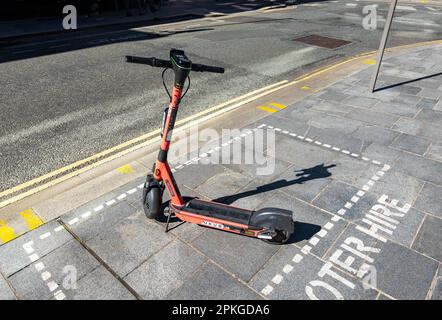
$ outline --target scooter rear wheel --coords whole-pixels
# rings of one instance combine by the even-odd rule
[[[283,244],[287,242],[291,235],[288,231],[284,230],[275,230],[276,234],[272,239],[262,239],[263,241],[268,243],[271,244],[279,245]]]

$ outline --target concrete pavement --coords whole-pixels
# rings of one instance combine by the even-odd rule
[[[239,134],[203,143],[182,159],[171,156],[176,178],[184,195],[201,197],[252,209],[265,206],[274,206],[292,210],[296,223],[294,235],[285,246],[272,246],[261,241],[175,221],[171,233],[164,233],[164,219],[149,221],[144,217],[140,202],[140,194],[145,172],[157,155],[153,152],[76,187],[67,188],[31,206],[33,213],[46,223],[0,246],[0,297],[26,299],[337,299],[441,299],[441,271],[442,159],[440,140],[442,133],[442,77],[439,62],[442,58],[442,43],[436,42],[422,46],[405,48],[388,55],[382,67],[377,92],[368,93],[368,82],[373,68],[364,57],[314,75],[303,81],[209,121],[206,126],[213,128],[243,128]],[[257,137],[260,132],[267,137],[262,149],[253,151],[275,166],[267,175],[256,174],[258,164],[204,164],[206,158],[218,159],[229,149],[241,146],[241,154],[251,148],[249,137]]]

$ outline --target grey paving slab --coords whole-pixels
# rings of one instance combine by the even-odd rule
[[[197,272],[205,261],[205,257],[187,245],[178,240],[174,240],[164,248],[138,267],[125,277],[125,281],[144,299],[162,299],[166,298],[168,294],[180,287],[186,280]]]
[[[442,277],[439,276],[436,281],[436,283],[432,293],[431,299],[434,300],[442,300]]]
[[[369,190],[379,196],[385,194],[393,198],[398,200],[402,203],[407,203],[412,205],[418,196],[424,184],[422,181],[410,175],[404,174],[397,170],[396,171],[394,167],[386,172],[376,183],[375,187]]]
[[[357,119],[351,119],[348,117],[352,114],[350,112],[345,118],[338,116],[331,115],[325,114],[321,114],[307,121],[307,124],[314,127],[322,129],[330,129],[342,132],[348,134],[356,130],[364,124],[364,122]]]
[[[132,295],[128,289],[123,286],[113,275],[102,266],[100,266],[78,281],[77,289],[67,293],[66,295],[68,300],[135,300],[136,298]]]
[[[66,215],[61,217],[62,221],[79,237],[84,241],[86,241],[93,238],[99,234],[108,230],[116,223],[121,220],[122,220],[136,212],[136,208],[126,201],[119,201],[115,205],[108,207],[104,204],[104,209],[95,213],[94,211],[95,206],[88,206],[81,210],[76,210]],[[93,212],[89,218],[85,219],[80,219],[83,214],[89,211]],[[72,221],[77,218],[81,220],[77,223],[71,225]]]
[[[142,211],[138,211],[130,216],[105,229],[95,237],[85,242],[89,247],[121,277],[123,277],[133,270],[146,260],[152,255],[173,240],[173,236],[165,231],[161,226],[147,219]]]
[[[258,122],[258,125],[262,123],[272,126],[285,129],[298,134],[305,134],[309,127],[308,120],[320,114],[320,112],[314,110],[306,109],[299,109],[295,106],[293,107],[289,107],[265,118]]]
[[[215,265],[209,262],[203,265],[199,270],[180,287],[169,295],[166,299],[177,300],[199,300],[233,300],[237,299],[246,300],[258,300],[263,298],[261,296]]]
[[[384,102],[382,102],[378,104],[371,108],[372,111],[376,111],[378,112],[391,114],[405,117],[409,117],[413,118],[421,109],[419,107],[402,103]]]
[[[277,159],[277,153],[264,159],[265,155],[261,154],[255,154],[254,156],[253,163],[247,164],[245,163],[244,158],[239,164],[232,161],[228,164],[221,163],[222,165],[229,169],[240,173],[247,176],[251,179],[260,181],[265,182],[269,182],[280,176],[292,164],[285,161]]]
[[[362,110],[362,109],[355,112],[350,113],[344,117],[354,120],[357,120],[372,124],[381,126],[389,128],[393,124],[399,119],[399,117],[394,115],[366,110]]]
[[[417,154],[422,155],[425,153],[430,145],[431,141],[428,140],[424,138],[412,135],[405,134],[401,134],[391,145],[392,147],[396,148]]]
[[[373,159],[379,161],[379,162],[391,165],[392,164],[396,161],[403,152],[402,151],[393,149],[377,143],[373,141],[362,153],[362,155],[371,159]]]
[[[15,300],[17,299],[14,293],[9,285],[2,275],[0,275],[0,300]]]
[[[435,161],[416,156],[410,154],[402,153],[399,157],[394,164],[395,170],[402,171],[407,174],[418,178],[424,180],[435,183],[435,184],[442,185],[442,163]]]
[[[392,103],[395,104],[401,104],[409,106],[416,106],[416,104],[420,101],[421,97],[419,96],[417,96],[413,93],[412,92],[416,91],[418,89],[412,88],[414,89],[411,89],[411,94],[405,91],[406,92],[401,92],[398,96],[391,100]]]
[[[256,274],[250,282],[250,285],[256,290],[260,292],[268,285],[272,285],[273,289],[267,296],[270,299],[285,299],[305,300],[309,299],[330,300],[343,299],[347,300],[370,299],[376,299],[378,292],[372,289],[365,290],[362,286],[362,282],[344,273],[332,266],[330,270],[338,276],[351,283],[354,287],[349,287],[340,280],[334,278],[327,274],[322,276],[317,275],[326,263],[310,254],[306,255],[299,263],[292,262],[293,257],[297,254],[300,254],[300,250],[292,246],[285,246],[272,258],[260,272]],[[272,281],[277,274],[283,277],[282,281],[278,284],[274,284]],[[293,268],[289,273],[284,273],[283,268],[289,263]]]
[[[1,246],[0,247],[0,269],[4,276],[7,277],[31,264],[29,254],[35,254],[39,257],[41,257],[61,246],[73,238],[67,231],[63,229],[57,232],[53,229],[60,227],[59,223],[55,221],[48,223],[9,242]],[[28,254],[22,246],[32,241],[33,242],[31,246],[33,248],[33,252]],[[51,236],[42,240],[40,239],[40,235],[46,234],[50,232]]]
[[[351,133],[351,137],[352,136],[363,141],[368,145],[373,142],[375,142],[379,144],[388,146],[397,137],[399,133],[382,127],[371,125],[364,125],[356,130],[355,132]]]
[[[340,115],[344,115],[352,111],[353,108],[338,102],[325,100],[327,101],[322,100],[320,103],[316,104],[310,108],[313,110],[324,112],[330,114]]]
[[[306,136],[310,138],[332,146],[358,153],[362,151],[367,145],[363,140],[359,138],[354,136],[353,133],[343,134],[343,132],[335,129],[321,129],[314,127],[310,127],[306,135]],[[362,128],[362,126],[355,130],[357,131]]]
[[[438,142],[433,142],[430,146],[426,154],[425,153],[425,157],[430,159],[442,162],[442,143]]]
[[[429,290],[438,266],[438,262],[424,256],[410,249],[395,243],[389,241],[379,246],[381,251],[374,256],[374,265],[377,271],[377,286],[381,291],[398,299],[425,299]]]
[[[427,215],[420,229],[412,246],[412,248],[433,258],[439,260],[437,261],[442,261],[442,220],[438,218]]]
[[[418,93],[417,94],[418,96],[423,97],[430,99],[435,99],[435,100],[439,99],[442,95],[442,91],[440,90],[429,88],[424,88]]]
[[[291,137],[279,136],[275,144],[277,158],[281,159],[284,161],[292,163],[307,169],[317,165],[332,163],[334,159],[339,155],[336,153],[314,145],[315,144],[299,141],[295,138]]]
[[[442,111],[433,110],[429,109],[423,109],[417,116],[416,118],[420,120],[425,121],[433,125],[438,126],[442,126]]]
[[[429,183],[425,183],[425,184],[421,192],[414,205],[418,209],[436,216],[442,219],[442,187]]]
[[[400,223],[396,227],[392,235],[385,235],[386,238],[391,239],[407,247],[410,247],[421,225],[424,218],[424,214],[412,208],[403,217],[399,219]]]
[[[344,206],[356,193],[359,189],[344,183],[333,181],[313,202],[314,205],[331,213],[336,214],[340,209],[344,208]],[[345,218],[351,220],[361,220],[365,214],[377,200],[376,196],[370,193],[366,193],[360,200],[349,209],[346,209]]]
[[[188,187],[193,189],[197,187],[205,182],[213,176],[224,172],[225,170],[221,165],[207,164],[203,164],[197,163],[199,164],[192,164],[187,166],[183,169],[176,171],[174,174],[175,179],[180,183]]]
[[[340,105],[342,103],[347,105],[364,108],[368,109],[372,109],[373,107],[381,102],[380,100],[373,98],[366,97],[360,96],[351,96],[349,97],[343,101],[339,101]]]
[[[420,109],[432,109],[434,108],[438,101],[439,100],[430,99],[426,98],[422,98],[417,104],[416,107]]]
[[[378,170],[379,172],[380,167],[369,162],[354,158],[347,155],[339,155],[334,161],[335,166],[329,169],[332,174],[332,178],[352,185],[358,187],[362,187]]]
[[[342,91],[334,90],[332,86],[331,88],[327,89],[324,93],[320,94],[319,97],[320,98],[324,100],[329,101],[341,102],[346,99],[350,96],[346,94],[341,92]]]
[[[257,181],[253,181],[243,188],[237,192],[233,193],[214,199],[215,201],[243,208],[250,209],[258,209],[263,200],[271,197],[274,192],[284,187],[284,180],[280,179],[276,179],[275,181],[267,183]]]
[[[217,174],[209,178],[207,181],[195,188],[195,191],[200,194],[211,199],[215,199],[220,197],[227,196],[233,194],[237,192],[250,182],[252,181],[252,178],[226,168],[223,172]]]
[[[423,125],[421,121],[415,119],[405,118],[400,118],[392,125],[391,129],[399,132],[404,133],[411,135],[418,135],[421,131],[422,125]]]
[[[376,91],[372,93],[366,89],[361,92],[355,94],[373,98],[386,102],[390,102],[396,98],[401,93],[398,91],[386,90]],[[366,84],[366,88],[368,88],[368,84]]]
[[[436,143],[440,142],[440,138],[442,135],[442,126],[438,126],[433,124],[430,122],[422,121],[422,124],[419,133],[419,135],[428,139],[431,140]]]
[[[331,220],[331,215],[324,212],[313,206],[306,203],[279,193],[275,193],[273,196],[266,200],[263,206],[278,207],[293,211],[293,218],[295,222],[295,231],[289,242],[299,247],[306,245],[308,245],[310,240],[315,237],[320,238],[320,242],[314,246],[311,252],[319,257],[323,256],[347,224],[344,220],[333,222],[333,228],[327,231],[324,227]],[[321,232],[327,232],[326,236],[322,238],[317,234]]]
[[[288,170],[278,179],[269,184],[262,186],[261,187],[284,191],[286,193],[308,202],[312,201],[331,181],[332,171],[334,163],[325,165],[323,163],[306,168],[296,165],[293,166]]]
[[[17,294],[20,299],[33,300],[44,300],[52,298],[55,291],[62,290],[66,294],[70,291],[75,291],[70,286],[74,281],[78,281],[87,274],[97,267],[99,263],[91,254],[74,239],[63,245],[42,258],[11,276],[9,279]],[[55,281],[59,287],[52,293],[47,284],[50,281]],[[49,280],[44,281],[42,277],[44,272],[48,272],[50,276]],[[36,267],[41,264],[42,262],[45,268],[39,272]],[[68,274],[74,278],[68,279]]]
[[[218,231],[220,230],[207,229],[201,236],[195,239],[192,243],[195,247],[208,257],[234,274],[245,281],[248,281],[266,262],[280,247],[266,243],[261,240]]]

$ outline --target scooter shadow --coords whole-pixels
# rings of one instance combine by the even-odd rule
[[[322,164],[309,168],[295,171],[297,179],[289,180],[278,180],[258,187],[254,190],[249,190],[236,194],[225,196],[212,200],[212,201],[230,205],[240,199],[266,192],[275,190],[297,184],[303,184],[308,181],[316,179],[326,178],[333,175],[327,170],[336,166],[335,164],[331,164],[326,167],[323,162]],[[321,226],[304,222],[295,221],[295,230],[289,239],[285,244],[297,243],[312,238],[315,234],[321,230]],[[156,219],[158,222],[165,223],[167,222],[167,215],[160,215]],[[163,212],[168,208],[170,201],[163,202]],[[172,224],[181,220],[175,217],[171,217],[169,221]],[[186,222],[182,222],[176,225],[172,225],[169,230],[173,230]],[[194,197],[182,197],[185,202],[190,201]]]
[[[294,171],[297,179],[289,180],[279,180],[263,185],[259,186],[255,189],[246,191],[239,193],[218,198],[212,201],[217,202],[230,205],[240,199],[252,196],[286,187],[297,184],[303,184],[310,180],[326,178],[331,176],[333,174],[327,170],[337,166],[333,164],[325,166],[323,162],[322,164],[313,167]],[[287,242],[287,244],[300,242],[312,238],[315,234],[321,230],[321,226],[304,222],[295,221],[295,230]]]

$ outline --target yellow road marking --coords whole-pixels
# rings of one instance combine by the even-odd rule
[[[376,60],[372,59],[366,59],[361,62],[364,64],[370,65],[374,65],[376,64]]]
[[[306,91],[312,89],[308,86],[303,86],[299,89]]]
[[[285,106],[284,105],[273,102],[272,101],[271,105],[276,107],[280,109],[284,109],[287,107]]]
[[[274,113],[278,111],[269,107],[263,106],[258,106],[257,108],[270,113]]]
[[[133,172],[133,170],[131,166],[129,165],[125,165],[117,169],[117,171],[123,174],[129,174]]]
[[[5,243],[14,239],[15,238],[15,234],[13,229],[7,225],[5,221],[1,220],[0,221],[0,239]]]
[[[21,212],[20,213],[20,214],[25,221],[29,229],[32,230],[38,227],[43,224],[43,221],[36,215],[32,209],[33,208],[30,208]]]

